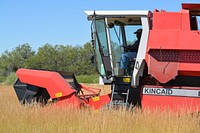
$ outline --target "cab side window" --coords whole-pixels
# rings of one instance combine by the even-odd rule
[[[191,30],[200,30],[200,16],[191,16],[190,19],[190,26]]]

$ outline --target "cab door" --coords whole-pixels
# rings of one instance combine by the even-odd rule
[[[96,54],[97,67],[101,75],[103,76],[105,75],[107,79],[111,78],[112,76],[112,72],[111,61],[109,51],[108,41],[106,27],[105,19],[103,18],[99,19],[94,19],[93,22],[93,29],[92,29],[94,41],[95,52]]]

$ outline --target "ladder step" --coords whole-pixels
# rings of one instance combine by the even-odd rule
[[[120,89],[114,85],[112,89],[112,93],[110,105],[123,105],[128,106],[129,105],[128,101],[129,93],[129,89],[123,89],[125,90]]]

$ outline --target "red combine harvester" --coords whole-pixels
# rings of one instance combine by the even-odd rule
[[[170,12],[154,10],[153,13],[147,10],[135,11],[84,11],[88,16],[88,20],[92,22],[91,28],[92,38],[92,42],[95,52],[95,59],[97,68],[100,74],[100,82],[104,84],[111,84],[112,94],[100,95],[100,90],[88,88],[83,86],[77,82],[73,74],[59,72],[35,70],[23,69],[19,69],[17,72],[18,79],[14,86],[17,96],[22,103],[30,103],[33,101],[47,103],[50,98],[57,104],[74,104],[78,106],[90,106],[96,109],[106,105],[119,105],[134,106],[138,105],[144,109],[168,109],[178,111],[183,109],[187,111],[196,112],[200,110],[200,4],[182,4],[182,8],[180,12]],[[136,51],[132,52],[128,51],[128,47],[135,41],[134,31],[140,32],[140,39],[138,42],[139,45]],[[123,64],[122,57],[126,53],[132,53],[133,57],[125,56],[126,63],[126,67],[122,67]],[[90,93],[85,95],[82,90],[86,90]]]

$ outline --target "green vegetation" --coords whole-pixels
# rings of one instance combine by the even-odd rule
[[[13,72],[11,73],[10,74],[10,75],[6,77],[6,81],[5,79],[4,84],[9,85],[14,84],[17,79],[17,77],[15,73]]]
[[[81,83],[98,83],[99,81],[99,75],[95,74],[97,75],[80,75],[76,77],[78,82]]]
[[[5,51],[0,57],[0,83],[12,84],[16,77],[14,73],[20,68],[39,69],[46,70],[61,71],[65,71],[74,72],[76,76],[83,75],[89,75],[87,76],[80,76],[79,79],[82,82],[92,83],[96,83],[98,79],[95,77],[97,77],[96,68],[91,64],[91,60],[90,60],[93,54],[93,49],[90,43],[86,43],[86,44],[82,46],[60,45],[56,45],[54,46],[50,44],[46,44],[41,47],[37,50],[37,52],[33,50],[32,49],[30,45],[26,43],[18,46],[14,49],[11,51]]]

